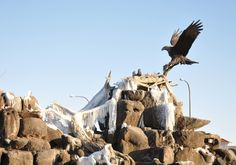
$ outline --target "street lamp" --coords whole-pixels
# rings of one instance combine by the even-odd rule
[[[78,98],[82,98],[86,100],[88,102],[89,102],[89,98],[88,100],[87,98],[83,96],[71,95],[68,97],[74,98],[74,97]]]
[[[187,85],[188,86],[189,100],[189,116],[191,119],[191,92],[189,83],[187,81],[180,78],[180,81],[184,81]]]

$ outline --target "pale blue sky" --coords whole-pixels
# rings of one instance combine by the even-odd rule
[[[193,116],[212,120],[211,124],[203,128],[204,131],[218,134],[236,144],[236,110],[234,105],[236,90],[235,86],[236,82],[235,74],[236,70],[235,64],[236,10],[236,0],[194,1],[184,0],[180,1],[136,0],[103,0],[75,1],[44,0],[40,1],[0,1],[0,55],[1,59],[0,76],[0,88],[6,91],[11,91],[18,95],[23,96],[31,89],[44,108],[55,100],[63,105],[77,110],[84,106],[86,102],[80,99],[69,98],[69,94],[83,95],[90,99],[102,86],[110,69],[113,75],[112,83],[119,81],[123,77],[131,75],[132,71],[142,67],[144,73],[162,72],[162,66],[170,61],[167,52],[162,52],[161,48],[168,43],[173,32],[177,28],[184,29],[194,20],[202,19],[204,29],[193,45],[188,56],[192,60],[199,61],[201,64],[190,66],[176,66],[169,74],[169,79],[178,84],[174,89],[177,97],[184,102],[184,113],[188,116],[188,93],[186,85],[178,79],[184,78],[190,83],[192,91],[192,111]]]

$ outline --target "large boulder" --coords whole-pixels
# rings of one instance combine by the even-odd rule
[[[0,130],[1,136],[5,139],[9,139],[11,140],[16,138],[18,134],[20,127],[20,119],[18,113],[12,108],[6,108],[0,112]]]
[[[205,165],[207,164],[205,160],[204,159],[204,158],[200,153],[195,150],[191,148],[186,147],[188,148],[183,148],[183,150],[181,150],[177,151],[176,155],[175,156],[175,162],[179,162],[190,161],[194,163],[196,165]]]
[[[146,135],[148,138],[149,146],[152,147],[167,146],[171,146],[173,147],[175,143],[175,140],[173,136],[171,131],[159,130],[159,131],[155,129],[152,129],[148,127],[147,127],[143,129],[145,130],[144,131]]]
[[[59,161],[60,161],[62,160],[58,160],[60,156],[60,151],[55,149],[48,149],[50,150],[45,150],[37,153],[36,158],[35,160],[37,165],[49,165],[54,164]]]
[[[5,152],[6,154],[6,152],[5,148],[0,148],[0,164],[2,164],[2,156]]]
[[[183,116],[179,117],[177,121],[176,126],[178,130],[184,130],[182,129],[192,130],[197,129],[209,124],[211,122],[208,120],[195,118],[191,117],[191,118],[186,116]]]
[[[233,162],[235,162],[236,164],[236,156],[232,150],[217,149],[215,151],[217,157],[220,158],[225,161],[229,164]]]
[[[146,92],[145,97],[141,100],[143,101],[141,101],[145,108],[146,109],[151,108],[156,106],[156,101],[154,97],[152,96],[151,92]]]
[[[55,129],[48,127],[47,128],[47,139],[51,146],[51,148],[62,148],[63,144],[62,136],[63,134],[59,129]]]
[[[150,127],[146,127],[145,129],[144,127],[144,132],[148,138],[148,142],[150,147],[155,147],[160,146],[160,139],[158,130],[149,128]]]
[[[179,131],[173,132],[173,135],[177,144],[182,145],[185,147],[196,148],[201,147],[205,147],[203,146],[207,145],[211,148],[216,149],[214,148],[218,148],[219,144],[219,136],[205,133],[206,132],[198,131],[189,130],[187,131]]]
[[[25,145],[23,149],[29,151],[33,152],[37,152],[45,150],[47,150],[51,149],[51,147],[47,140],[31,137],[33,138],[29,138],[29,140],[27,144]]]
[[[33,165],[33,157],[32,153],[28,151],[12,150],[13,151],[9,151],[5,154],[3,154],[2,163],[2,164],[13,165]]]
[[[28,138],[24,137],[18,137],[18,138],[11,141],[10,145],[12,149],[24,150],[34,152],[34,153],[37,152],[45,150],[51,149],[51,147],[48,141],[45,141],[47,140],[31,137]]]
[[[47,138],[47,127],[46,123],[44,123],[42,119],[37,118],[33,118],[29,117],[31,118],[24,118],[22,121],[20,132],[20,135],[26,137],[33,137],[45,139]]]
[[[146,93],[146,91],[142,90],[123,90],[122,93],[122,99],[130,100],[135,101],[139,101],[143,100],[144,97]]]
[[[174,152],[172,148],[170,147],[162,147],[164,148],[154,147],[156,148],[151,148],[147,149],[134,151],[129,154],[135,161],[136,162],[140,164],[148,163],[152,163],[155,159],[157,159],[161,162],[159,163],[170,164],[174,162]]]
[[[144,107],[142,103],[138,101],[125,100],[121,100],[118,102],[117,109],[117,119],[116,123],[117,127],[120,127],[123,123],[127,123],[125,124],[133,126],[138,126],[139,122],[140,122],[140,118],[144,110]]]
[[[137,127],[128,126],[128,127],[123,128],[119,131],[117,133],[117,137],[115,147],[117,150],[125,154],[128,154],[133,151],[138,150],[142,150],[148,148],[149,148],[148,142],[148,138],[147,137],[141,129]]]
[[[11,141],[10,145],[12,149],[23,150],[24,147],[28,144],[29,140],[28,138],[24,137],[17,137],[17,138]]]

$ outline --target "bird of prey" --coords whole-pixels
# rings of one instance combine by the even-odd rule
[[[178,64],[185,64],[190,65],[198,62],[190,60],[191,59],[186,58],[187,55],[193,43],[197,37],[203,29],[203,26],[199,19],[198,21],[193,21],[183,32],[179,31],[179,29],[174,32],[170,40],[171,46],[165,46],[161,49],[164,50],[166,50],[171,58],[171,61],[167,64],[163,66],[164,75],[166,75],[168,71]]]

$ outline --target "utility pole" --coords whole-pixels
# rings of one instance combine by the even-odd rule
[[[183,81],[187,84],[189,97],[189,116],[191,119],[191,92],[189,83],[187,81],[180,78],[180,81]]]

